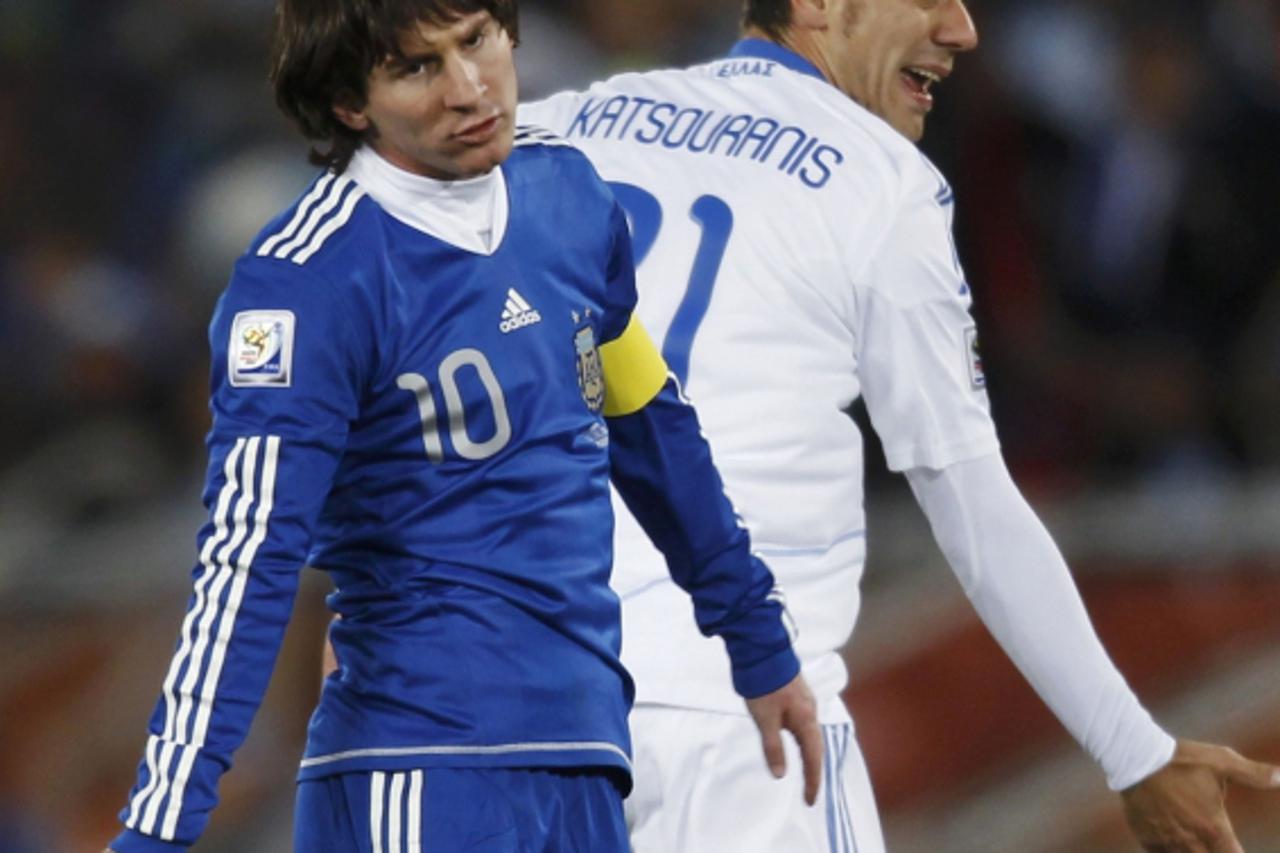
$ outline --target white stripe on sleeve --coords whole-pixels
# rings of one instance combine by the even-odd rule
[[[237,616],[242,602],[250,571],[257,550],[266,537],[271,513],[274,507],[274,488],[278,464],[280,441],[279,436],[268,436],[266,440],[257,508],[253,521],[253,533],[242,550],[235,567],[231,590],[220,620],[207,674],[203,682],[190,744],[184,748],[161,835],[165,839],[173,839],[183,802],[183,795],[196,757],[206,742],[213,705]],[[253,460],[246,463],[246,479],[253,479]],[[256,457],[258,438],[251,439],[252,455]],[[246,489],[246,495],[251,501],[253,489]]]
[[[159,781],[158,760],[156,752],[160,739],[154,735],[150,735],[147,740],[145,751],[145,758],[148,774],[148,782],[132,799],[130,805],[130,811],[125,821],[127,827],[136,829],[140,811],[145,801],[155,789]]]
[[[371,773],[370,790],[370,823],[369,827],[372,849],[372,853],[383,853],[382,828],[385,782],[385,773],[378,771]]]
[[[388,837],[387,845],[389,853],[403,853],[402,846],[402,818],[404,802],[405,773],[397,773],[392,775],[392,779],[388,799]]]
[[[408,849],[409,853],[422,853],[422,831],[421,820],[423,777],[423,770],[415,770],[410,773],[410,782],[408,796],[408,812],[407,827]]]
[[[146,787],[135,796],[126,826],[147,833],[154,831],[155,815],[168,786],[167,779],[174,744],[179,737],[177,721],[180,704],[175,691],[175,683],[185,663],[192,669],[196,668],[191,658],[195,625],[211,602],[207,588],[219,572],[212,559],[213,551],[226,539],[229,529],[227,522],[228,509],[239,488],[238,467],[247,439],[239,438],[229,453],[224,464],[224,485],[220,493],[212,518],[215,529],[203,545],[199,559],[204,568],[195,585],[195,599],[182,624],[180,646],[173,658],[162,689],[166,709],[162,751],[156,758],[154,747],[149,743],[149,751],[154,761],[148,761],[153,773]]]
[[[160,805],[166,794],[172,794],[171,765],[174,747],[190,745],[192,740],[188,733],[188,725],[195,706],[195,691],[201,676],[205,671],[205,658],[213,623],[221,610],[223,593],[235,570],[229,565],[229,556],[242,542],[247,533],[248,509],[254,494],[254,481],[260,437],[248,439],[243,459],[241,478],[242,488],[233,512],[234,525],[231,536],[218,551],[215,561],[216,571],[207,602],[197,626],[197,636],[186,672],[179,688],[179,702],[173,738],[165,744],[161,760],[162,779],[148,806],[140,828],[143,833],[155,835]],[[185,762],[185,751],[178,759]]]
[[[298,253],[292,260],[297,264],[301,265],[323,246],[324,242],[338,229],[348,221],[356,205],[365,195],[365,191],[356,186],[349,194],[340,211],[317,231],[307,247]]]
[[[264,242],[257,252],[258,256],[268,256],[282,242],[293,237],[299,226],[317,199],[321,197],[333,182],[335,178],[334,173],[330,172],[325,174],[299,203],[294,215],[285,228]]]
[[[320,223],[340,202],[347,187],[353,183],[350,178],[338,177],[326,195],[322,203],[316,205],[297,234],[271,253],[274,257],[283,259],[309,240]]]

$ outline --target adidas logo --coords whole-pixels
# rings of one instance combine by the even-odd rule
[[[499,327],[503,333],[509,333],[524,327],[535,324],[541,321],[541,317],[538,311],[530,306],[528,302],[513,288],[509,288]]]

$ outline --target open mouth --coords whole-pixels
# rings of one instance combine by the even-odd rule
[[[943,80],[943,75],[933,70],[917,66],[908,66],[902,70],[901,76],[909,92],[924,105],[932,106],[933,100],[932,87]]]

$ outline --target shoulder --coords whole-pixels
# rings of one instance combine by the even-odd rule
[[[235,265],[220,303],[225,311],[285,310],[312,315],[327,313],[350,318],[354,306],[367,300],[356,293],[383,279],[378,270],[386,256],[380,224],[381,209],[351,176],[326,172],[318,175],[296,200],[275,217],[255,237]]]
[[[564,172],[573,173],[591,169],[586,155],[574,144],[555,132],[538,124],[522,123],[516,127],[512,154],[505,165],[508,173],[515,172],[520,175],[547,172]]]
[[[923,153],[917,152],[915,157],[904,161],[904,175],[894,216],[887,218],[884,238],[873,255],[878,273],[872,284],[873,288],[887,296],[895,303],[903,306],[928,302],[954,302],[967,308],[970,301],[969,290],[952,235],[954,212],[954,195],[948,182]]]
[[[837,172],[844,180],[846,189],[876,203],[879,218],[887,225],[895,219],[916,216],[921,207],[941,208],[950,206],[954,200],[949,182],[913,141],[905,137],[881,118],[825,82],[793,73],[794,83],[804,91],[808,98],[794,100],[787,113],[798,119],[803,116],[815,130],[841,150],[843,159]]]
[[[514,137],[514,148],[552,147],[559,147],[575,148],[572,143],[550,130],[535,123],[521,123],[517,125]]]
[[[586,194],[604,201],[612,201],[609,191],[585,153],[575,145],[552,131],[534,124],[522,124],[517,126],[512,154],[503,166],[507,178],[512,184],[534,185],[541,184],[554,188],[558,194]]]
[[[298,199],[264,227],[251,243],[242,260],[259,259],[267,264],[281,265],[281,273],[287,275],[290,267],[305,269],[313,273],[329,265],[337,258],[349,263],[363,254],[358,248],[369,236],[378,207],[357,182],[347,175],[325,172],[318,176]]]
[[[925,168],[932,169],[915,143],[902,135],[883,119],[827,83],[798,75],[792,75],[799,78],[795,83],[808,95],[804,105],[795,108],[808,114],[813,122],[822,126],[857,151],[860,170],[877,172],[885,179],[904,189],[918,182]]]
[[[915,182],[925,161],[915,143],[903,136],[884,120],[823,79],[773,63],[763,63],[759,60],[729,58],[686,69],[680,72],[666,72],[654,80],[678,80],[680,85],[705,91],[724,91],[719,100],[743,109],[751,114],[804,130],[807,135],[829,144],[842,153],[841,172],[859,182],[869,179],[899,188]]]
[[[929,196],[937,206],[946,207],[951,206],[954,202],[954,194],[949,182],[938,167],[921,151],[917,150],[917,158],[911,169],[912,187],[919,197]]]

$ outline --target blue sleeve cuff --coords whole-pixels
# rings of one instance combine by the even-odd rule
[[[722,636],[731,661],[735,690],[747,698],[756,698],[786,685],[801,669],[792,648],[782,598],[770,569],[750,552],[749,534],[735,516],[692,407],[681,398],[674,378],[669,378],[657,395],[638,411],[609,419],[611,475],[626,504],[665,557],[673,580],[693,597],[696,622],[703,634]]]
[[[766,595],[715,626],[715,632],[723,638],[731,663],[733,685],[737,693],[747,699],[753,699],[783,687],[796,677],[802,668],[793,647],[793,637],[788,628],[790,621],[785,605],[785,598],[780,589],[772,585],[773,576],[762,562],[752,554],[748,560],[759,581],[757,589],[769,590]]]
[[[783,649],[763,659],[747,665],[739,666],[735,664],[732,668],[732,678],[735,691],[747,699],[753,699],[781,688],[792,681],[800,672],[800,662],[789,644]]]
[[[126,828],[109,844],[109,849],[115,853],[185,853],[188,849],[187,845],[181,843],[164,841]]]

